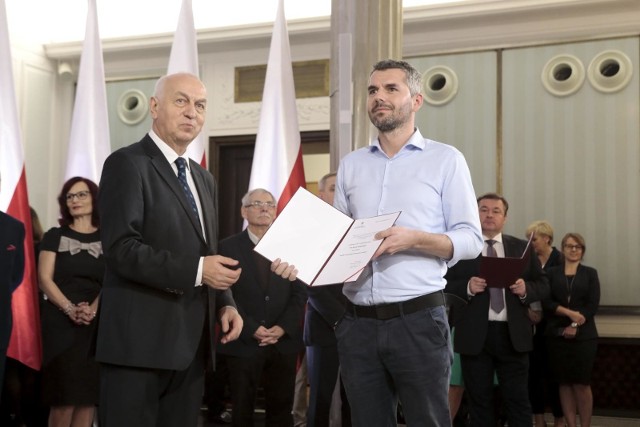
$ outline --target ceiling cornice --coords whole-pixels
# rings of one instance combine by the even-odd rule
[[[473,2],[460,2],[404,9],[403,42],[405,56],[435,53],[512,47],[569,41],[633,35],[640,35],[640,9],[638,0],[480,0]],[[197,30],[199,53],[227,52],[241,49],[264,48],[269,46],[273,23],[260,24]],[[164,33],[142,36],[108,39],[102,41],[104,57],[130,56],[151,50],[162,51],[170,49],[174,33]],[[292,46],[314,43],[330,42],[330,16],[289,21],[288,26]],[[61,60],[78,59],[82,50],[82,41],[76,42],[49,44],[43,47],[48,58]]]

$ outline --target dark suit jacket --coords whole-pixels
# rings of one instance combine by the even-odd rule
[[[347,299],[342,292],[343,284],[335,285],[312,287],[308,287],[308,300],[304,326],[304,342],[306,346],[320,346],[325,347],[337,345],[335,334],[333,326],[344,316]]]
[[[488,328],[488,316],[490,300],[488,290],[469,298],[467,294],[467,285],[470,278],[479,275],[480,262],[482,255],[472,260],[464,260],[459,262],[449,270],[445,277],[447,281],[445,292],[451,293],[468,300],[468,304],[456,312],[454,350],[461,354],[474,355],[480,353],[484,345]],[[508,324],[511,341],[515,350],[519,352],[527,352],[532,350],[532,327],[527,315],[527,309],[529,302],[540,301],[548,295],[549,291],[548,281],[541,267],[538,259],[532,250],[529,263],[522,276],[526,284],[526,299],[521,303],[520,298],[506,289],[505,294],[505,302],[507,309]],[[521,257],[528,242],[503,233],[502,238],[506,257]]]
[[[268,328],[277,325],[284,329],[285,333],[274,346],[283,354],[298,353],[302,348],[302,326],[304,305],[306,300],[306,286],[299,281],[290,282],[269,271],[269,282],[266,288],[262,287],[258,279],[259,275],[254,257],[253,251],[255,247],[246,230],[221,241],[219,250],[221,255],[237,259],[242,270],[239,280],[232,286],[232,293],[240,314],[244,321],[243,329],[239,339],[223,345],[219,345],[217,349],[219,353],[235,356],[246,357],[252,356],[259,348],[259,343],[253,336],[260,325]],[[264,265],[268,268],[269,262]]]
[[[105,162],[100,185],[99,205],[101,220],[101,236],[106,263],[106,272],[102,292],[96,356],[98,361],[119,365],[160,369],[185,370],[193,360],[202,337],[206,318],[209,313],[210,331],[214,330],[215,310],[221,306],[234,305],[230,291],[218,292],[205,285],[195,287],[199,257],[215,254],[217,239],[217,212],[216,187],[212,176],[195,162],[190,161],[191,172],[199,194],[205,226],[206,239],[172,168],[148,134],[139,142],[114,152]]]
[[[16,219],[0,211],[0,351],[6,351],[10,338],[12,326],[12,318],[11,303],[13,291],[20,285],[23,279],[25,264],[25,254],[24,247],[25,229],[23,223]]]
[[[547,324],[545,334],[549,336],[558,336],[558,331],[570,325],[571,321],[568,317],[555,315],[555,310],[560,305],[579,312],[586,318],[586,323],[579,327],[575,340],[596,339],[598,335],[594,319],[596,313],[599,306],[600,296],[600,284],[596,269],[584,265],[580,265],[574,278],[571,283],[570,300],[568,300],[569,294],[569,288],[564,271],[564,264],[550,268],[547,272],[550,284],[550,295],[543,303]]]

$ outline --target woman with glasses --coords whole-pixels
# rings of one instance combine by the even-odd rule
[[[49,427],[92,426],[95,406],[98,401],[98,365],[91,355],[96,329],[96,318],[105,266],[100,239],[97,203],[98,186],[91,180],[75,176],[65,183],[58,198],[61,216],[59,220],[60,226],[51,229],[43,236],[39,258],[38,271],[40,286],[45,296],[41,306],[43,353],[43,400],[50,406]]]
[[[555,378],[559,385],[560,398],[566,424],[570,427],[576,427],[576,410],[580,418],[580,427],[589,427],[591,422],[593,399],[590,383],[591,375],[596,356],[598,335],[594,319],[600,301],[600,285],[596,269],[581,264],[586,250],[585,239],[579,233],[567,233],[562,240],[562,251],[564,263],[547,271],[551,290],[550,297],[543,302],[547,319],[546,333],[550,364]]]

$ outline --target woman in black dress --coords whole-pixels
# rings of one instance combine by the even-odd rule
[[[50,407],[49,427],[92,426],[99,385],[98,365],[93,358],[92,348],[96,331],[96,315],[98,308],[100,291],[105,268],[100,240],[97,201],[98,186],[87,178],[73,177],[65,183],[58,198],[61,215],[59,228],[53,228],[46,233],[41,244],[38,268],[40,286],[46,298],[41,305],[43,351],[43,398]]]
[[[564,427],[565,423],[559,397],[559,388],[552,375],[548,362],[545,333],[547,321],[543,315],[541,302],[530,303],[529,314],[534,327],[533,349],[530,354],[529,373],[529,398],[534,418],[534,427],[546,427],[546,422],[544,417],[547,404],[549,402],[554,418],[554,427]],[[546,272],[552,267],[562,264],[562,256],[559,250],[553,246],[554,231],[550,223],[542,219],[531,223],[527,228],[525,233],[528,240],[533,235],[531,242],[533,250],[538,258],[542,267]]]
[[[570,427],[576,427],[576,409],[579,415],[581,427],[589,427],[592,415],[593,399],[590,381],[596,355],[598,334],[594,320],[599,304],[600,296],[600,286],[597,270],[581,264],[586,248],[584,239],[579,233],[567,233],[562,240],[562,249],[564,263],[547,271],[551,289],[550,298],[544,301],[544,308],[548,316],[546,332],[550,364],[555,378],[560,385],[560,398],[566,423]]]

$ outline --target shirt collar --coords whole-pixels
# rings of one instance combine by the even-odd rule
[[[502,241],[502,233],[497,234],[497,235],[490,239],[490,238],[483,234],[483,239],[486,243],[487,240],[494,240],[495,242],[499,242],[500,244],[504,243]]]
[[[250,231],[248,227],[247,230],[247,232],[250,239],[256,246],[260,239],[260,238]]]
[[[187,171],[190,171],[190,165],[189,158],[186,153],[182,156],[180,156],[172,149],[151,129],[148,134],[170,164],[173,165],[178,157],[184,158],[186,162],[186,167]]]
[[[399,152],[410,149],[424,150],[426,145],[426,141],[421,134],[418,128],[415,128],[414,132],[412,135]],[[371,143],[369,147],[371,152],[382,151],[380,146],[380,142],[377,136]]]

